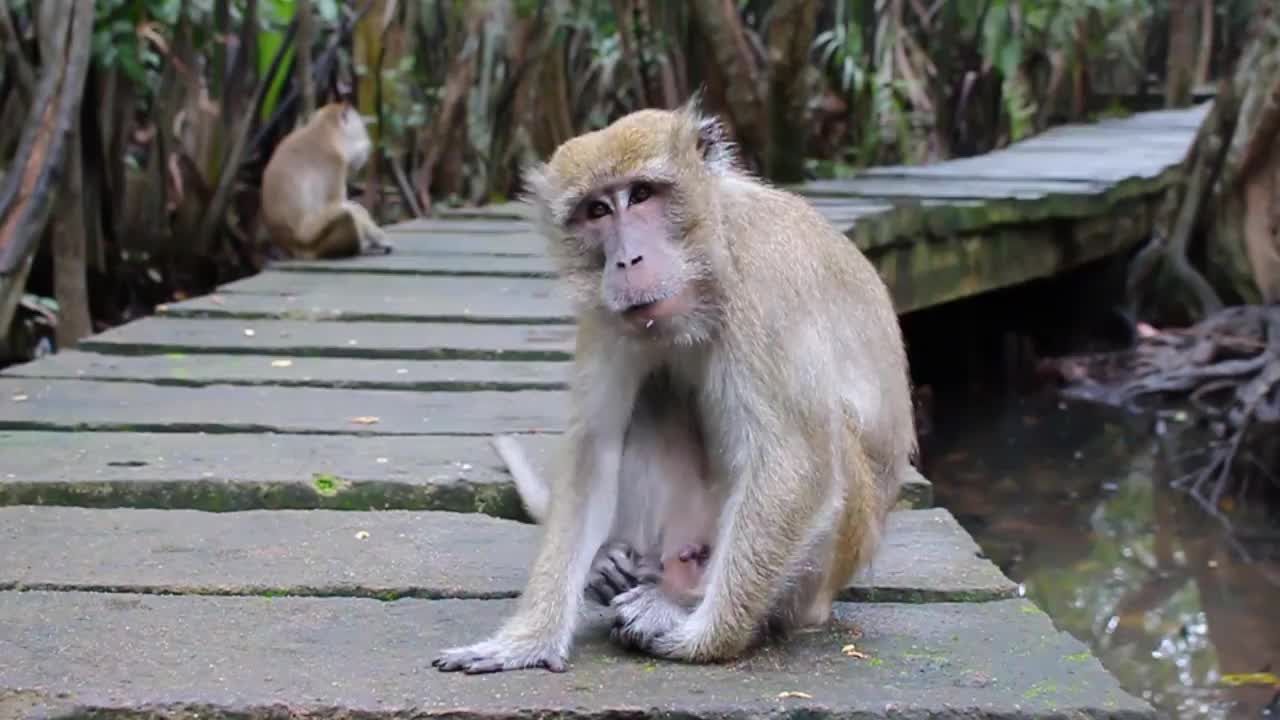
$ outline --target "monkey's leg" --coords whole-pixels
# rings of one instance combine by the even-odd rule
[[[827,572],[810,583],[812,592],[799,596],[797,624],[801,626],[820,625],[829,619],[835,597],[847,586],[856,572],[869,563],[879,543],[884,512],[870,462],[862,446],[862,439],[852,431],[844,448],[844,467],[849,488],[835,532],[831,534],[824,551],[829,560],[825,564]]]
[[[838,457],[833,446],[834,431],[807,438],[793,428],[822,428],[813,417],[775,418],[780,427],[758,426],[760,416],[742,412],[733,414],[737,422],[749,425],[736,434],[741,438],[771,438],[770,442],[755,441],[752,448],[724,448],[725,457],[741,458],[741,465],[726,470],[736,480],[735,497],[726,507],[734,509],[723,521],[710,562],[703,601],[691,612],[668,599],[657,589],[641,586],[621,595],[613,602],[617,615],[613,635],[620,643],[659,656],[705,663],[737,656],[760,637],[778,600],[775,588],[793,586],[792,581],[806,572],[807,560],[838,523],[831,508],[839,506],[839,488],[832,486],[838,471],[825,459]]]
[[[704,449],[694,412],[686,397],[671,391],[667,378],[655,378],[646,383],[638,399],[626,437],[620,477],[620,500],[614,536],[597,558],[587,592],[606,606],[618,595],[640,585],[659,585],[684,604],[695,604],[707,543],[714,535],[721,502],[709,488]]]
[[[565,671],[592,561],[612,530],[618,504],[618,483],[625,433],[642,376],[617,345],[595,342],[604,334],[580,327],[575,352],[577,377],[585,379],[573,386],[573,415],[569,430],[571,467],[553,489],[541,545],[514,613],[492,637],[473,644],[446,649],[431,663],[440,670],[479,673],[539,667],[559,672]]]
[[[382,254],[389,254],[393,251],[394,246],[383,229],[377,225],[364,207],[358,203],[346,201],[345,204],[356,226],[359,236],[359,248],[361,253],[373,255]]]
[[[345,201],[327,207],[306,219],[298,233],[301,241],[297,256],[304,259],[323,259],[355,256],[363,252],[370,242],[382,242],[379,238],[385,239],[385,233],[375,225],[367,212],[357,203]]]

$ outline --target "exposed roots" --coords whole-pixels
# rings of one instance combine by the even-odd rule
[[[1188,492],[1210,512],[1222,518],[1220,502],[1227,491],[1247,492],[1252,479],[1264,478],[1280,488],[1280,475],[1276,467],[1280,458],[1280,305],[1232,307],[1220,310],[1190,328],[1145,332],[1134,348],[1120,352],[1055,360],[1053,369],[1067,381],[1065,395],[1124,408],[1132,412],[1153,414],[1159,424],[1171,415],[1191,415],[1208,430],[1208,442],[1183,459],[1190,472],[1174,481],[1175,486]]]

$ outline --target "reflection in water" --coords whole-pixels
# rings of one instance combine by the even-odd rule
[[[1239,673],[1280,673],[1280,519],[1258,507],[1262,501],[1238,501],[1231,514],[1236,527],[1253,527],[1244,539],[1230,540],[1219,522],[1168,488],[1169,475],[1158,442],[1141,424],[1116,411],[1049,398],[1017,400],[1002,408],[954,408],[939,403],[925,467],[941,506],[947,507],[972,534],[988,556],[1014,580],[1024,584],[1028,597],[1050,614],[1058,628],[1087,643],[1127,690],[1150,701],[1164,718],[1280,718],[1280,686],[1258,683],[1265,675],[1239,679]],[[1231,686],[1233,680],[1253,680],[1252,684]]]

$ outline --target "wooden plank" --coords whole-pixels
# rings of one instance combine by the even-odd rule
[[[450,360],[437,361],[362,359],[274,355],[220,354],[122,356],[67,350],[37,361],[5,368],[0,376],[146,383],[188,387],[200,387],[217,384],[436,391],[493,390],[564,390],[572,365],[567,362],[537,362]]]
[[[530,225],[527,220],[513,218],[509,219],[483,219],[461,218],[451,219],[425,218],[406,221],[388,226],[387,230],[394,235],[405,233],[446,233],[455,235],[466,234],[515,234],[529,231]]]
[[[574,325],[471,324],[400,322],[357,323],[337,321],[318,323],[293,320],[208,318],[210,319],[153,317],[136,320],[82,340],[77,347],[94,352],[129,355],[165,353],[276,354],[292,357],[336,357],[351,358],[563,360],[572,358],[576,329]]]
[[[1052,183],[1086,183],[1098,187],[1109,187],[1131,179],[1155,179],[1181,161],[1189,145],[1158,147],[1125,143],[1097,152],[1073,154],[1065,162],[1058,153],[1041,151],[1035,148],[1012,148],[979,156],[920,166],[889,166],[870,168],[863,175],[869,178],[930,179],[973,180],[1030,183],[1042,181]]]
[[[295,260],[271,263],[270,270],[285,272],[356,273],[471,277],[471,276],[551,278],[557,276],[553,262],[546,256],[499,256],[451,254],[402,254],[364,256],[339,260]]]
[[[928,178],[878,177],[870,175],[849,179],[818,180],[790,188],[807,197],[826,196],[830,197],[877,198],[884,200],[1018,200],[1027,201],[1043,199],[1057,195],[1102,195],[1110,188],[1109,184],[1084,181],[1002,179],[977,179],[960,183],[950,178]]]
[[[546,241],[525,228],[517,232],[481,234],[462,231],[447,233],[401,232],[393,236],[392,240],[396,246],[390,257],[401,256],[444,255],[448,256],[467,255],[490,256],[529,256],[540,257],[545,255]],[[348,262],[345,260],[328,260],[327,262]]]
[[[157,313],[173,317],[229,317],[329,320],[408,320],[508,323],[572,323],[573,311],[558,280],[543,278],[488,278],[479,281],[472,278],[351,275],[335,276],[319,273],[289,273],[268,271],[222,287],[220,293],[157,307]]]
[[[259,509],[391,509],[475,512],[513,519],[527,519],[507,469],[493,449],[487,436],[262,434],[227,433],[0,431],[0,446],[5,449],[5,464],[0,470],[0,505],[53,505],[103,508],[122,507],[237,511]],[[535,471],[545,476],[557,471],[564,438],[559,433],[520,434],[519,441]],[[925,508],[933,506],[932,484],[915,472],[900,491],[898,507]]]
[[[540,527],[471,513],[383,511],[376,514],[327,511],[260,511],[212,513],[183,510],[93,510],[59,507],[0,508],[0,586],[33,590],[133,592],[200,595],[248,594],[255,595],[463,598],[517,597],[525,585],[542,535]],[[945,509],[891,512],[883,541],[869,570],[849,583],[838,599],[877,602],[980,602],[1017,597],[1017,585],[1004,576]],[[362,531],[366,540],[352,543]]]
[[[268,270],[221,286],[217,292],[225,297],[235,294],[290,295],[324,294],[334,292],[350,297],[391,298],[408,298],[436,303],[445,298],[459,298],[459,303],[471,302],[478,303],[484,299],[496,297],[505,303],[547,300],[563,294],[562,283],[553,278],[518,278],[496,277],[482,279],[445,277],[384,277],[356,274],[340,277],[331,277],[307,273],[289,273]]]
[[[457,435],[501,433],[563,431],[568,415],[567,393],[552,391],[415,392],[225,385],[194,388],[127,383],[0,377],[0,429],[81,431],[120,430],[167,432],[270,432],[291,433]]]
[[[121,507],[237,511],[258,509],[447,510],[522,519],[526,517],[506,468],[493,449],[487,436],[427,435],[341,435],[244,433],[0,431],[0,446],[5,449],[4,467],[0,469],[0,505],[38,505],[113,508]],[[538,472],[548,472],[563,437],[557,434],[520,435],[520,443]]]
[[[219,718],[467,718],[473,720],[560,718],[587,720],[652,717],[710,720],[745,718],[858,718],[862,720],[965,718],[971,720],[1156,719],[1152,707],[1124,691],[1083,643],[1054,628],[1050,618],[1024,598],[976,603],[883,604],[837,602],[828,626],[755,649],[735,662],[698,664],[663,661],[625,650],[607,639],[613,614],[585,607],[565,673],[528,670],[467,676],[437,672],[429,662],[440,650],[478,641],[516,611],[515,599],[381,601],[367,598],[205,597],[36,591],[0,593],[0,714],[6,717]],[[863,655],[855,659],[840,652],[850,643]]]

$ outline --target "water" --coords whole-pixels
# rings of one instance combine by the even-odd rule
[[[1280,516],[1255,499],[1228,506],[1234,527],[1248,529],[1245,537],[1232,540],[1221,523],[1169,487],[1166,455],[1141,423],[1109,409],[1044,397],[998,402],[939,403],[924,466],[935,487],[938,504],[951,510],[986,552],[1062,630],[1085,642],[1128,691],[1149,701],[1163,718],[1280,718],[1280,684],[1269,684],[1266,677],[1237,677],[1245,673],[1280,673]],[[1231,680],[1256,682],[1232,687]]]

